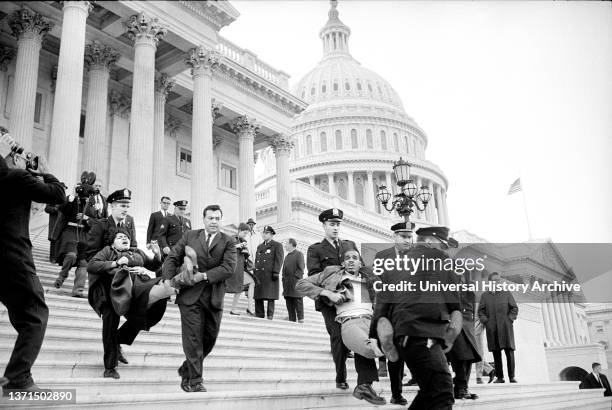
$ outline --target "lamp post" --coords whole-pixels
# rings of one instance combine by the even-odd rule
[[[399,161],[395,162],[393,168],[396,179],[396,183],[399,188],[399,192],[393,196],[384,184],[378,187],[377,199],[388,212],[392,212],[395,210],[398,214],[404,218],[405,222],[409,222],[411,214],[416,210],[423,212],[425,210],[431,198],[432,194],[427,186],[423,185],[419,189],[410,177],[410,169],[411,165],[400,157]]]

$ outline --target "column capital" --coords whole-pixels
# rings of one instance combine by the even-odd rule
[[[137,15],[132,15],[128,21],[124,23],[126,28],[126,34],[128,38],[136,43],[140,41],[147,42],[155,46],[161,41],[167,32],[167,29],[162,26],[159,23],[157,18],[149,18],[142,12]]]
[[[14,12],[9,19],[9,27],[11,28],[13,35],[19,39],[27,37],[36,38],[41,41],[49,31],[53,28],[54,24],[49,22],[44,16],[36,12],[32,11],[24,6]]]
[[[222,106],[223,108],[223,103],[215,101],[215,99],[212,99],[211,112],[213,120],[214,123],[214,121],[222,116],[221,111]]]
[[[6,72],[11,61],[16,55],[17,50],[14,48],[6,46],[2,46],[1,48],[0,46],[0,71],[5,72]]]
[[[270,143],[273,149],[274,154],[277,156],[284,154],[289,155],[291,151],[295,144],[291,137],[283,134],[276,134],[270,139]]]
[[[182,125],[182,121],[180,119],[173,116],[169,114],[168,113],[165,117],[165,121],[164,122],[165,128],[172,137],[176,136],[176,132],[179,130]]]
[[[175,85],[175,81],[169,77],[168,73],[162,73],[155,79],[155,91],[162,93],[166,98],[168,94],[173,89]]]
[[[202,45],[189,50],[185,62],[191,69],[191,74],[194,75],[206,73],[212,75],[212,72],[218,68],[220,57],[216,51],[210,50],[206,50]]]
[[[97,40],[94,40],[85,46],[85,55],[84,53],[85,64],[88,70],[104,69],[108,70],[116,62],[121,54],[111,47],[103,44]]]
[[[232,131],[238,135],[239,137],[246,136],[254,137],[256,133],[259,129],[259,126],[256,122],[255,118],[244,115],[236,118],[232,125]]]
[[[109,104],[110,102],[110,107],[109,112],[111,116],[118,115],[123,117],[127,116],[128,113],[131,107],[131,98],[113,89],[110,93]]]

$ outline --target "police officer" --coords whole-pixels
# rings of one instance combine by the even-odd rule
[[[180,200],[173,203],[174,207],[174,215],[167,215],[160,227],[158,239],[160,246],[164,255],[169,255],[173,246],[174,246],[187,230],[191,230],[191,223],[189,219],[184,216],[188,202],[187,200]]]
[[[284,255],[282,244],[272,239],[276,232],[271,226],[267,225],[263,229],[263,236],[264,240],[257,248],[255,260],[255,277],[257,278],[254,292],[255,308],[255,316],[262,318],[267,316],[267,319],[272,320],[274,315],[275,301],[279,299],[279,277]],[[267,301],[267,308],[264,316],[264,301]]]
[[[323,240],[313,244],[308,248],[307,255],[307,268],[309,276],[322,272],[326,267],[335,265],[337,266],[341,265],[342,259],[342,254],[349,249],[357,249],[357,245],[353,241],[347,240],[339,240],[339,233],[340,227],[343,217],[343,211],[336,208],[323,211],[319,216],[319,220],[322,224],[325,236]],[[346,381],[346,359],[348,354],[348,350],[342,342],[341,331],[341,327],[339,323],[335,321],[336,311],[334,306],[329,306],[319,299],[315,303],[315,309],[321,312],[325,322],[327,332],[330,336],[330,341],[333,358],[336,370],[336,387],[340,389],[348,389],[349,387]]]
[[[377,295],[377,302],[371,326],[371,335],[380,317],[387,317],[393,325],[394,342],[396,347],[419,386],[419,390],[409,409],[451,409],[454,402],[452,380],[445,353],[451,349],[454,341],[462,328],[462,315],[458,292],[449,291],[426,291],[421,288],[419,284],[447,284],[456,283],[454,272],[440,269],[448,257],[444,250],[451,246],[455,247],[458,243],[453,239],[448,237],[448,227],[428,227],[417,230],[417,244],[405,253],[405,257],[412,261],[422,260],[416,269],[411,269],[415,264],[408,264],[408,270],[404,270],[404,265],[383,271],[381,286],[399,284],[405,281],[414,286],[410,291],[390,292],[380,291]]]

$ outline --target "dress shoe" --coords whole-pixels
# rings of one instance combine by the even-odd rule
[[[347,354],[347,358],[354,358],[354,355],[352,351],[349,351]]]
[[[248,316],[255,317],[255,313],[252,311],[248,309],[247,308],[246,312]]]
[[[499,379],[501,378],[496,378],[494,382],[492,383],[505,383],[505,380],[503,378]]]
[[[512,383],[518,383],[516,379],[513,377],[511,378],[510,378],[509,382]]]
[[[378,376],[384,378],[388,377],[388,374],[387,369],[385,365],[380,365],[380,367],[378,369]]]
[[[344,390],[348,389],[349,387],[348,383],[344,382],[337,382],[336,384],[336,388]]]
[[[118,361],[124,364],[128,364],[129,363],[125,356],[124,355],[121,347],[119,345],[118,350]]]
[[[202,382],[198,383],[194,384],[196,385],[190,385],[189,388],[188,392],[207,392],[207,390],[203,384]]]
[[[119,373],[114,368],[112,369],[105,369],[103,377],[108,378],[110,378],[119,379],[120,377]]]
[[[39,387],[34,383],[30,384],[30,385],[25,387],[21,386],[16,386],[11,384],[7,378],[1,378],[6,380],[8,382],[3,387],[3,396],[6,397],[12,392],[14,393],[18,392],[22,393],[23,392],[51,392],[51,389],[43,389]]]
[[[468,390],[467,394],[470,396],[469,399],[475,400],[479,398],[480,397],[476,394],[474,393],[470,393]]]
[[[476,381],[477,384],[484,384],[483,380],[481,379],[483,378],[477,378]]]
[[[238,315],[239,317],[240,313],[232,311],[230,311],[230,315]]]
[[[471,400],[476,399],[479,397],[475,394],[470,393],[466,390],[459,390],[454,393],[454,398],[457,399],[467,399]]]
[[[380,318],[377,324],[377,333],[381,344],[381,348],[388,360],[392,362],[397,362],[399,359],[399,355],[397,350],[393,342],[393,328],[391,324],[387,318]]]
[[[405,386],[414,386],[418,384],[413,378],[411,379],[401,385]]]
[[[361,384],[356,386],[353,392],[354,397],[360,400],[365,400],[370,403],[376,405],[382,405],[386,404],[386,400],[375,392],[370,384]]]
[[[303,324],[304,323],[304,319],[300,319],[299,318],[298,323]]]
[[[79,298],[86,298],[88,297],[87,292],[88,291],[81,290],[74,292],[72,295],[72,297]]]
[[[62,286],[64,282],[64,278],[58,277],[55,282],[54,285],[55,288],[60,289]]]
[[[488,383],[489,384],[493,382],[495,375],[494,377],[494,372],[490,372],[489,374],[489,378]]]
[[[400,405],[406,405],[408,404],[407,399],[400,395],[399,397],[392,397],[390,401],[391,404]]]

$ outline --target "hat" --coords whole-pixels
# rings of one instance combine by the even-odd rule
[[[412,232],[415,226],[415,224],[411,222],[399,222],[401,223],[397,223],[392,226],[391,225],[391,229],[394,233],[407,232]]]
[[[107,197],[107,201],[108,203],[119,202],[130,202],[131,200],[131,192],[129,189],[125,188],[120,190],[115,191],[112,193]]]
[[[254,218],[249,218],[247,222],[245,223],[247,224],[251,224],[256,225],[256,222],[252,219]]]
[[[239,231],[250,231],[250,227],[245,223],[239,223],[238,230]]]
[[[321,222],[330,221],[340,222],[343,218],[343,211],[340,209],[336,208],[332,208],[324,211],[320,213],[319,217],[319,221]]]
[[[434,225],[430,227],[424,227],[417,230],[416,233],[419,236],[433,236],[437,238],[450,247],[454,248],[458,247],[458,242],[453,238],[448,238],[449,232],[449,228],[442,226],[435,227]]]
[[[173,203],[173,205],[177,207],[186,207],[188,203],[188,201],[186,200],[180,200]]]
[[[276,233],[274,229],[271,226],[267,225],[265,227],[264,225],[263,232],[265,233],[267,232],[272,234],[275,235]]]

